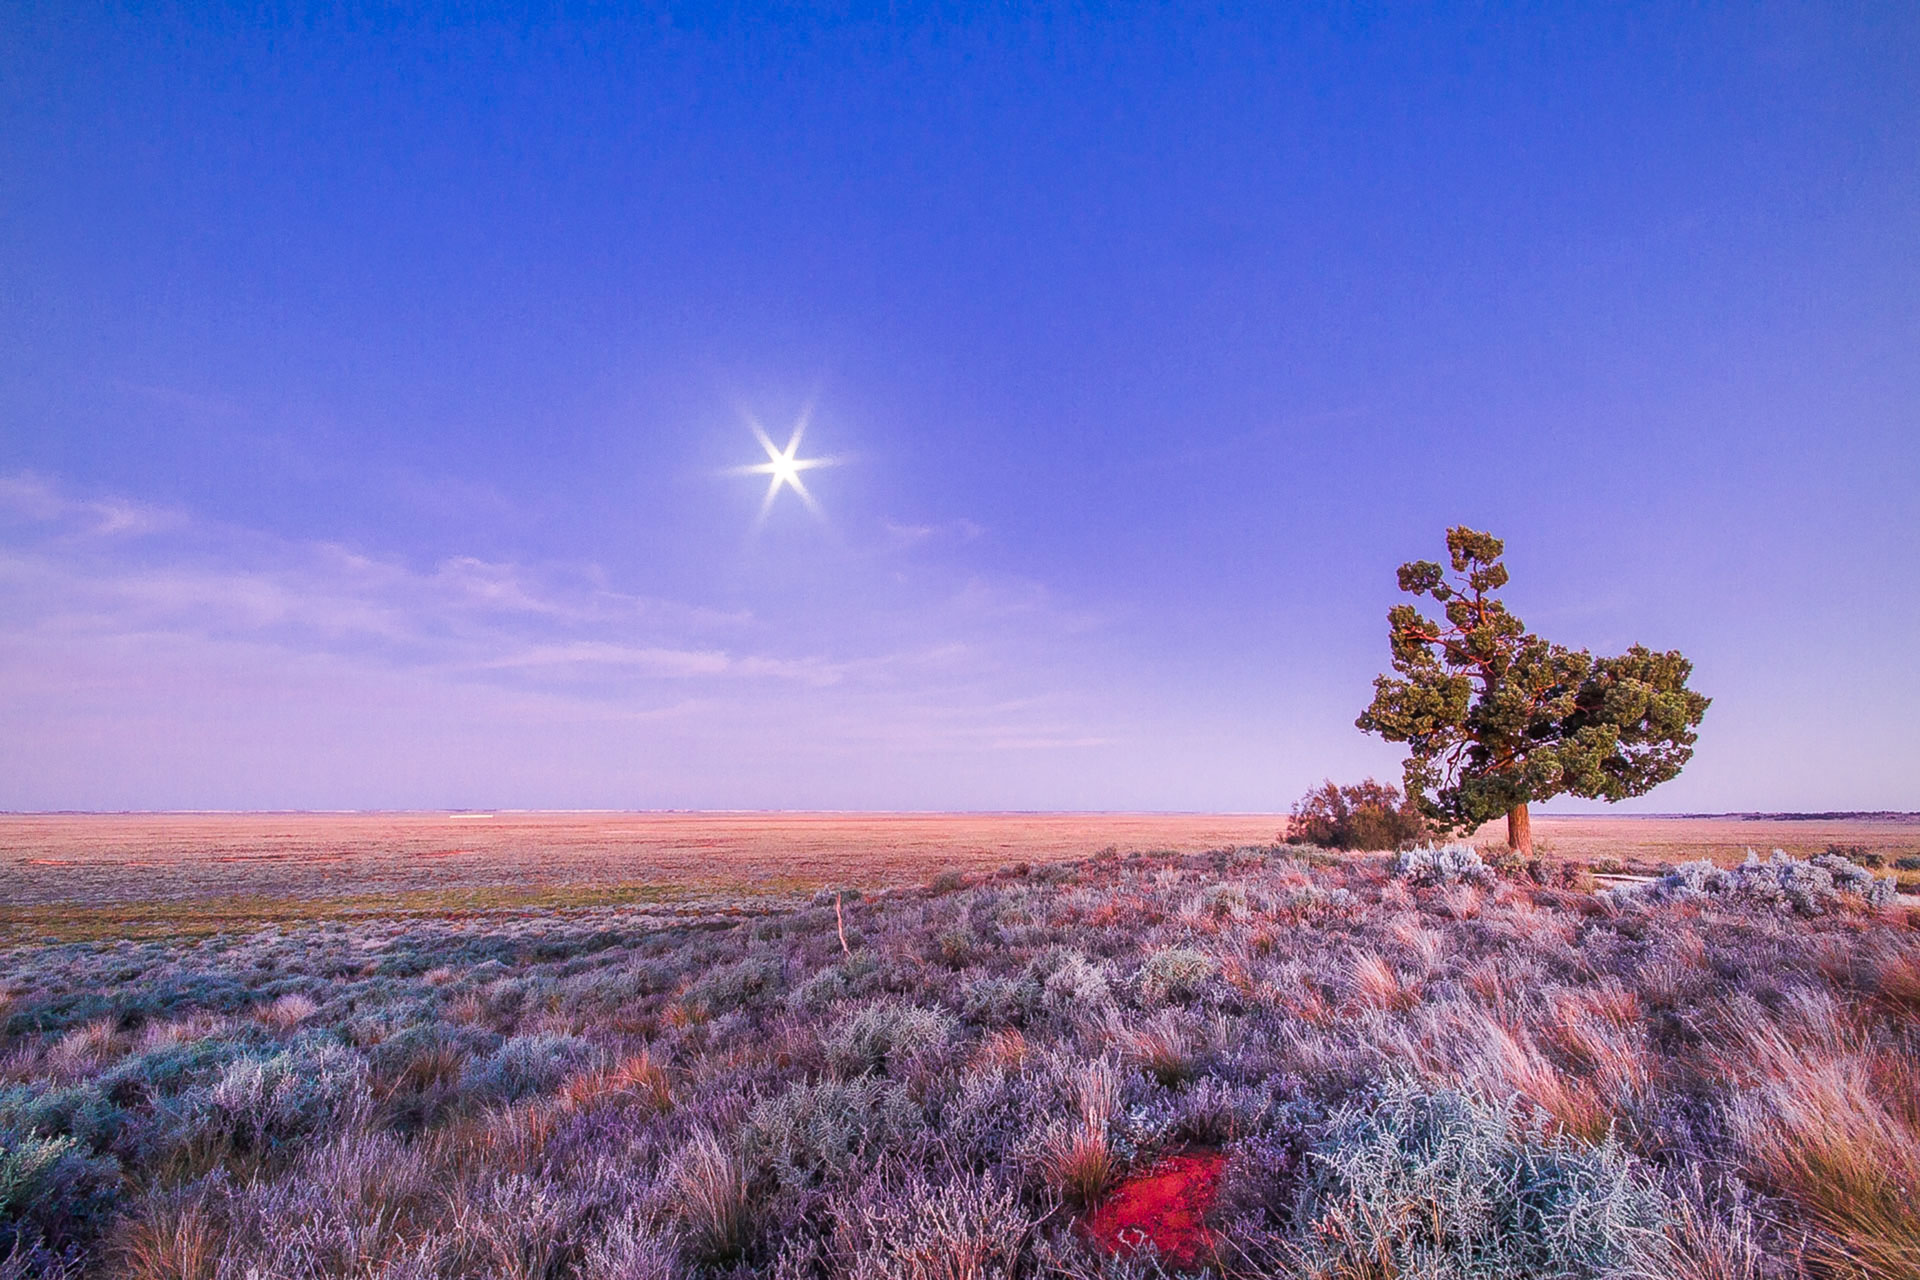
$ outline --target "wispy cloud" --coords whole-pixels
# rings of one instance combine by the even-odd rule
[[[962,544],[975,541],[985,535],[986,527],[963,518],[940,523],[922,523],[887,520],[882,523],[882,528],[889,542],[895,547],[909,547],[932,543],[953,543]]]
[[[0,708],[17,727],[15,743],[96,758],[107,734],[122,748],[144,735],[232,754],[235,780],[293,767],[261,760],[259,742],[300,742],[296,756],[320,756],[375,734],[383,751],[416,742],[407,770],[437,777],[513,774],[502,761],[600,746],[587,770],[610,788],[637,768],[653,803],[751,802],[750,776],[816,777],[826,800],[857,801],[857,780],[911,756],[1083,751],[1115,740],[1071,686],[1072,655],[1050,649],[1089,625],[1035,582],[931,570],[896,597],[899,569],[851,555],[844,589],[832,599],[785,600],[777,615],[624,588],[591,562],[526,564],[455,553],[421,566],[375,549],[290,539],[120,497],[77,494],[42,476],[0,476],[0,587],[10,604],[0,623]],[[0,805],[97,802],[61,791],[57,777],[42,791],[0,794]],[[641,802],[618,793],[581,795],[558,784],[522,802]],[[279,803],[269,783],[256,776],[224,803]],[[328,793],[329,804],[385,802]],[[578,736],[551,743],[567,724]]]
[[[67,536],[128,537],[154,533],[179,524],[182,518],[178,512],[117,497],[78,499],[69,496],[49,480],[33,473],[0,474],[0,524],[50,526],[54,532]]]

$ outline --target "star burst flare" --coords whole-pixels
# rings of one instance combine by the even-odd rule
[[[839,459],[828,457],[801,458],[797,454],[810,418],[810,411],[800,415],[784,448],[778,447],[757,420],[749,417],[748,423],[767,455],[767,461],[731,469],[732,474],[767,475],[769,482],[756,521],[756,528],[766,520],[781,489],[788,486],[815,515],[823,515],[822,509],[801,478],[804,471],[838,464]]]

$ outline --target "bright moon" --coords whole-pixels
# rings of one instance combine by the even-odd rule
[[[777,447],[757,421],[749,419],[749,424],[767,455],[767,462],[733,468],[733,474],[768,475],[769,482],[755,525],[765,521],[782,487],[790,487],[809,509],[817,514],[822,514],[818,503],[807,489],[799,474],[803,471],[835,464],[837,460],[830,458],[799,458],[798,452],[810,415],[810,411],[801,415],[784,449]]]

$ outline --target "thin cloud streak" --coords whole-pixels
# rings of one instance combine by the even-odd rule
[[[422,570],[375,551],[280,538],[118,498],[77,497],[41,476],[0,477],[0,581],[14,605],[0,625],[0,711],[16,727],[0,807],[214,804],[229,806],[485,803],[710,804],[768,801],[753,779],[790,778],[791,793],[872,804],[858,784],[904,758],[1081,752],[1117,741],[1080,697],[1047,676],[1074,663],[1051,648],[1088,627],[1036,583],[968,575],[926,583],[902,606],[851,589],[828,627],[618,589],[591,563],[534,567],[453,554]],[[167,793],[160,755],[180,761],[178,794]],[[848,573],[877,580],[886,574],[853,556]],[[485,797],[460,791],[461,779],[491,779]],[[806,633],[796,647],[769,642]]]

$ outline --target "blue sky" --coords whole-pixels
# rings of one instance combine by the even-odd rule
[[[207,6],[116,8],[25,1],[0,22],[0,791],[0,807],[666,807],[1282,809],[1321,777],[1397,776],[1398,750],[1352,728],[1383,660],[1394,569],[1464,521],[1508,539],[1513,608],[1542,634],[1576,645],[1681,647],[1714,701],[1694,764],[1638,810],[1919,807],[1920,605],[1920,16],[1910,5],[934,8],[840,5],[608,12],[401,8],[350,15]],[[819,517],[785,493],[761,527],[750,414],[780,438],[809,403]]]

